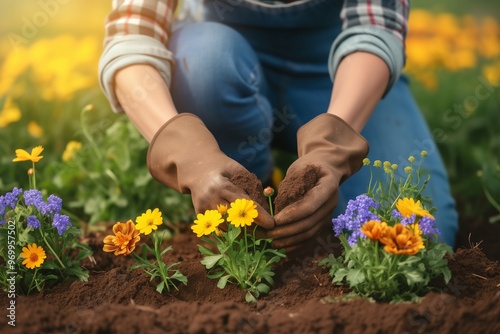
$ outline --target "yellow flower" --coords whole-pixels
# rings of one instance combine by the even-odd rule
[[[122,255],[126,256],[133,252],[135,248],[136,244],[140,239],[140,231],[136,229],[134,223],[130,220],[125,223],[116,223],[113,227],[113,231],[114,235],[109,235],[104,238],[104,242],[103,251],[108,252],[114,252],[114,256]]]
[[[435,219],[430,213],[421,206],[420,200],[414,201],[414,199],[410,198],[402,198],[404,199],[399,199],[396,204],[396,207],[403,217],[408,218],[412,216],[414,214],[421,217],[426,216]]]
[[[28,247],[23,247],[20,256],[24,259],[22,263],[24,265],[29,269],[33,269],[36,267],[40,267],[46,258],[46,254],[44,250],[41,246],[37,246],[35,242],[26,246]]]
[[[44,132],[42,127],[37,123],[33,121],[32,121],[28,123],[27,128],[29,134],[33,137],[38,138],[42,137]]]
[[[163,223],[162,214],[157,207],[152,211],[149,209],[144,213],[136,218],[136,223],[137,223],[136,227],[142,234],[149,235],[152,231],[157,229],[157,227]]]
[[[62,160],[64,161],[68,161],[73,159],[76,153],[81,149],[82,145],[80,142],[74,141],[69,141],[67,144],[62,156]]]
[[[237,227],[250,226],[251,224],[258,215],[258,210],[257,212],[256,206],[252,200],[244,199],[238,199],[230,204],[231,208],[228,209],[228,216],[227,221],[233,225]]]
[[[12,101],[10,97],[8,97],[4,104],[3,108],[0,112],[0,128],[3,128],[12,123],[16,122],[21,119],[21,112],[18,106],[15,105]]]
[[[387,223],[374,220],[370,220],[364,224],[360,230],[362,233],[366,235],[369,239],[374,240],[379,240],[384,234],[387,227]]]
[[[280,168],[276,167],[275,167],[272,172],[271,180],[274,185],[277,186],[280,184],[284,177],[283,172]]]
[[[394,254],[402,254],[413,255],[417,253],[421,249],[425,248],[423,244],[422,238],[418,235],[413,233],[408,229],[400,223],[399,223],[394,226],[388,226],[385,231],[384,236],[381,237],[380,240],[384,245],[384,249],[387,253]]]
[[[215,232],[217,236],[220,236],[225,232],[222,230],[217,227],[215,228]]]
[[[217,204],[217,209],[220,214],[223,215],[227,213],[227,205],[225,204],[219,204],[218,206]]]
[[[218,232],[217,226],[224,221],[221,214],[218,210],[206,210],[204,214],[199,213],[196,220],[193,220],[195,224],[190,227],[196,235],[200,237],[204,235],[208,235],[215,231],[219,236],[220,231]]]
[[[31,150],[31,154],[26,151],[22,149],[17,149],[15,152],[17,157],[12,160],[13,162],[28,161],[37,162],[39,161],[44,157],[40,155],[44,148],[41,146],[37,146]]]

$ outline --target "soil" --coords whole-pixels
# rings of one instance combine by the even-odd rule
[[[347,287],[332,285],[326,269],[317,265],[328,253],[340,251],[340,247],[331,230],[321,234],[297,253],[283,261],[276,269],[276,284],[268,295],[260,298],[256,304],[247,304],[244,299],[244,292],[232,285],[222,290],[216,287],[217,281],[207,278],[205,268],[200,264],[201,256],[197,248],[198,239],[187,226],[169,242],[174,250],[167,253],[164,259],[167,263],[180,262],[177,268],[188,277],[188,285],[170,293],[159,294],[155,289],[157,281],[151,282],[141,270],[129,271],[134,262],[131,257],[118,257],[102,251],[102,240],[107,233],[89,233],[86,239],[94,251],[94,261],[86,261],[85,265],[90,272],[89,282],[74,281],[62,284],[41,293],[16,298],[16,327],[7,326],[6,321],[0,321],[0,333],[223,333],[483,333],[500,333],[500,246],[497,240],[500,224],[461,222],[458,248],[449,260],[453,280],[440,292],[430,292],[418,302],[393,304],[385,303],[373,303],[363,299],[342,300],[348,291]],[[0,297],[1,308],[5,310],[10,300],[3,293]]]

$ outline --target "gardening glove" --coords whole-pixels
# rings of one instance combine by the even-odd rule
[[[194,207],[197,213],[202,213],[208,209],[215,210],[219,204],[228,204],[239,198],[253,199],[257,206],[258,214],[256,224],[266,229],[274,228],[274,219],[260,203],[265,203],[261,184],[257,177],[237,162],[225,155],[220,149],[214,137],[199,118],[193,114],[183,113],[173,117],[161,127],[152,140],[147,155],[147,166],[152,176],[161,183],[172,188],[181,193],[191,194]]]
[[[334,115],[326,113],[316,117],[301,127],[297,133],[298,158],[288,169],[285,177],[279,186],[277,196],[274,202],[276,211],[275,219],[276,227],[272,230],[267,232],[268,237],[273,238],[273,248],[285,248],[290,251],[299,247],[302,243],[316,235],[331,219],[331,215],[338,202],[338,189],[341,183],[358,170],[362,165],[362,161],[368,153],[369,147],[367,141],[356,131],[340,118]]]

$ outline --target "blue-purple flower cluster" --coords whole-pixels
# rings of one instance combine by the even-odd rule
[[[418,223],[419,228],[424,236],[431,238],[435,237],[435,235],[440,236],[441,234],[435,223],[435,219],[430,217],[426,216],[421,217],[416,221],[417,216],[414,214],[409,217],[403,217],[399,211],[395,209],[391,212],[391,216],[399,220],[402,225],[406,226]]]
[[[14,187],[12,191],[8,192],[4,195],[0,197],[0,217],[2,217],[3,218],[8,208],[14,209],[16,207],[19,197],[22,192],[21,188]],[[6,223],[5,219],[1,219],[0,221],[0,225],[2,225]]]
[[[358,195],[355,200],[349,200],[345,213],[340,215],[332,220],[333,224],[333,229],[337,237],[344,233],[349,234],[348,242],[351,246],[356,244],[358,237],[366,237],[360,230],[363,224],[370,220],[380,220],[379,216],[372,212],[371,209],[378,209],[380,205],[367,195]]]
[[[55,195],[50,195],[45,202],[42,194],[39,190],[33,189],[29,189],[24,192],[23,196],[25,205],[34,207],[40,215],[31,215],[26,218],[27,226],[35,229],[40,228],[41,224],[39,218],[46,218],[52,221],[52,226],[56,228],[59,235],[62,235],[71,225],[69,217],[60,213],[62,209],[62,199]],[[22,193],[22,189],[18,188],[14,188],[12,192],[8,192],[4,196],[0,196],[0,217],[4,216],[8,208],[15,209]],[[5,219],[0,221],[0,225],[5,224]]]

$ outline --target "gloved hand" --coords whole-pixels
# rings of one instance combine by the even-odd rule
[[[269,214],[267,209],[258,204],[266,202],[261,189],[261,184],[257,177],[237,162],[225,155],[220,149],[214,137],[197,116],[187,113],[182,113],[172,118],[162,126],[151,141],[147,156],[147,165],[151,174],[157,181],[182,193],[191,194],[194,207],[197,213],[202,213],[208,209],[216,209],[218,204],[228,204],[239,198],[253,199],[257,206],[258,214],[256,224],[266,229],[270,229],[275,226],[273,217]]]
[[[326,224],[331,222],[331,215],[338,202],[338,188],[340,184],[360,168],[363,160],[368,153],[369,147],[365,139],[344,121],[335,115],[326,113],[316,117],[301,127],[297,133],[298,158],[288,169],[285,177],[279,186],[277,196],[274,202],[277,213],[274,217],[277,226],[272,230],[267,232],[267,236],[273,239],[273,248],[286,248],[288,252],[298,247],[305,241],[313,237]]]

